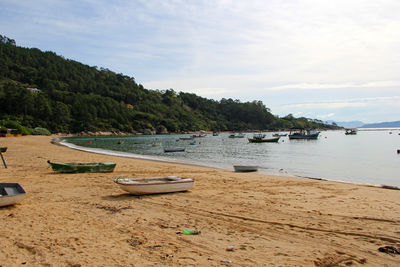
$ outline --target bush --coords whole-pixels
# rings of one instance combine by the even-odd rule
[[[23,135],[29,135],[30,133],[29,129],[28,128],[24,126],[20,126],[20,128],[18,128],[19,132]]]
[[[9,129],[13,129],[13,133],[16,134],[29,135],[30,133],[29,129],[26,127],[21,125],[19,122],[11,120],[4,120],[1,122],[5,125],[3,125],[2,129],[4,128]]]
[[[45,128],[37,127],[33,129],[30,130],[32,131],[30,131],[32,135],[51,135],[51,132]]]

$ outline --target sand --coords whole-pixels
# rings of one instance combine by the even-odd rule
[[[238,173],[208,168],[109,156],[79,151],[50,143],[51,137],[33,136],[0,138],[0,146],[8,146],[8,151],[4,155],[8,168],[0,167],[0,182],[19,182],[27,192],[26,198],[18,205],[0,208],[0,266],[7,266],[242,266],[400,266],[400,256],[377,251],[380,246],[400,246],[400,191],[368,186],[326,181],[264,175],[257,173]],[[128,195],[112,182],[112,178],[118,176],[160,176],[173,175],[195,178],[194,188],[188,192],[141,196]],[[68,162],[93,162],[114,161],[118,165],[113,173],[60,174],[51,171],[46,160]],[[200,235],[182,235],[181,231],[186,228],[201,230]]]

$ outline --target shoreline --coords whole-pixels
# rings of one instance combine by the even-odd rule
[[[18,205],[0,208],[0,262],[5,266],[25,265],[33,266],[224,266],[228,261],[234,266],[399,266],[400,255],[381,252],[379,249],[386,246],[399,247],[400,213],[400,191],[354,184],[251,173],[240,173],[203,167],[112,156],[85,152],[51,144],[51,137],[39,136],[1,138],[1,146],[8,147],[7,152],[3,154],[9,168],[0,170],[0,182],[19,182],[27,192],[27,197]],[[136,196],[126,194],[111,179],[120,176],[150,177],[173,175],[193,178],[195,182],[193,189],[182,193]],[[99,162],[112,161],[118,163],[113,173],[97,173],[63,174],[53,172],[47,164],[48,159],[53,161],[70,162]],[[201,230],[200,235],[182,235],[182,230],[187,228]]]
[[[228,171],[228,169],[220,168],[194,162],[187,161],[176,159],[164,159],[156,157],[125,152],[120,151],[116,152],[111,150],[107,150],[99,148],[89,148],[81,146],[76,145],[71,143],[65,142],[63,140],[57,143],[57,145],[63,146],[80,151],[102,155],[107,155],[115,157],[128,158],[142,160],[165,163],[177,164],[198,167],[202,167]]]
[[[147,160],[151,161],[186,165],[190,166],[210,168],[219,170],[232,171],[233,167],[231,168],[220,166],[213,166],[206,162],[204,164],[196,162],[184,160],[167,158],[161,158],[153,156],[136,154],[127,152],[120,151],[116,152],[112,150],[107,150],[99,148],[90,148],[76,145],[68,142],[64,139],[60,139],[61,137],[55,137],[57,140],[52,143],[81,151],[85,151],[85,152],[112,156],[130,158],[134,159]],[[260,169],[257,173],[263,175],[282,176],[296,178],[308,179],[322,181],[327,181],[352,184],[364,186],[368,186],[389,189],[396,190],[400,190],[400,187],[396,186],[381,184],[376,184],[362,183],[352,182],[340,180],[330,179],[323,177],[311,177],[298,175],[285,172],[285,173],[270,172],[266,171],[260,171]],[[261,169],[266,170],[268,169],[261,168]]]

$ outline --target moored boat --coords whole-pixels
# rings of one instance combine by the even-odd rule
[[[240,134],[233,134],[229,135],[229,138],[243,138],[247,135],[243,133],[238,133]]]
[[[19,202],[25,198],[26,193],[25,191],[19,183],[0,183],[0,207],[5,206],[12,205]]]
[[[254,133],[253,138],[248,138],[249,142],[254,143],[273,142],[278,142],[280,138],[280,137],[269,138],[265,138],[265,134],[255,134]]]
[[[58,172],[65,173],[75,173],[96,172],[113,172],[114,169],[116,165],[117,164],[113,162],[93,163],[70,163],[54,162],[50,162],[49,160],[47,161],[53,170]]]
[[[204,133],[201,133],[197,135],[192,135],[193,138],[198,138],[205,137],[208,135]]]
[[[254,172],[258,170],[258,166],[246,165],[235,165],[233,166],[236,173],[237,172]]]
[[[128,178],[122,177],[114,178],[114,182],[119,185],[120,188],[125,191],[135,195],[166,193],[186,191],[192,188],[194,184],[194,180],[191,178],[183,178],[175,176],[168,176],[164,177],[148,177]]]
[[[171,152],[184,152],[185,150],[185,148],[176,147],[174,148],[164,148],[164,152],[166,153]]]
[[[320,133],[319,131],[304,129],[292,129],[289,134],[289,139],[318,139]]]
[[[179,140],[193,140],[194,137],[192,136],[188,137],[180,137]]]
[[[276,133],[272,135],[275,137],[279,137],[277,136],[281,137],[284,137],[288,135],[287,133]]]
[[[272,142],[278,142],[280,138],[281,137],[275,137],[273,138],[264,138],[260,139],[256,138],[248,138],[249,142],[254,143]]]
[[[346,129],[345,131],[345,135],[356,135],[357,133],[357,129]]]

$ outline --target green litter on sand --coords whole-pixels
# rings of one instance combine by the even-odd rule
[[[196,235],[200,234],[200,231],[196,229],[183,229],[182,234],[187,235]]]

